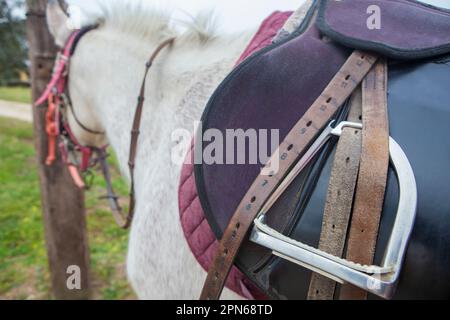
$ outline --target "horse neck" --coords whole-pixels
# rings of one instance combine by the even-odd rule
[[[157,154],[169,162],[170,158],[171,133],[177,129],[187,129],[192,131],[194,122],[200,118],[203,109],[214,90],[231,69],[254,32],[247,32],[239,36],[230,36],[218,37],[203,43],[193,37],[178,38],[173,46],[164,50],[157,58],[147,77],[144,109],[142,117],[140,138],[136,172],[139,177],[139,163],[146,163],[145,158],[153,157]],[[146,41],[128,36],[100,30],[91,36],[90,43],[80,56],[79,60],[90,61],[89,75],[96,75],[83,78],[85,92],[90,92],[88,99],[94,107],[96,115],[107,133],[108,139],[118,158],[122,172],[128,177],[127,165],[130,142],[130,134],[139,92],[145,70],[144,65],[151,54],[164,39],[160,37]]]

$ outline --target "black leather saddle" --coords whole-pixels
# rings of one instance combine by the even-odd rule
[[[354,49],[373,51],[389,59],[388,101],[390,134],[399,144],[409,159],[417,182],[418,197],[417,216],[406,254],[395,299],[450,298],[450,156],[450,141],[448,134],[450,119],[450,11],[410,0],[357,0],[327,1],[315,1],[301,26],[288,38],[254,54],[229,75],[212,96],[202,117],[203,131],[213,128],[225,133],[226,129],[279,129],[281,140],[320,94],[345,60]],[[326,195],[336,141],[332,140],[296,179],[267,215],[267,223],[274,229],[294,239],[314,247],[318,246]],[[201,202],[209,222],[216,236],[220,239],[235,209],[258,174],[262,164],[246,165],[198,164],[195,168],[196,183]],[[270,297],[276,299],[305,299],[312,271],[273,255],[271,251],[248,240],[241,249],[236,265],[259,287]],[[389,177],[376,252],[375,263],[380,264],[391,232],[397,209],[399,197],[397,176],[390,168]],[[368,5],[378,6],[381,10],[381,29],[372,29],[366,27]],[[345,104],[335,119],[343,119],[347,113]]]

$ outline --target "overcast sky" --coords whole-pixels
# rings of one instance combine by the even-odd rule
[[[174,15],[176,19],[186,19],[186,12],[193,15],[202,10],[215,9],[215,13],[219,21],[219,25],[225,31],[240,31],[257,25],[272,12],[276,10],[296,10],[305,0],[121,0],[124,1],[143,1],[157,7],[173,8],[175,13]],[[65,0],[70,4],[74,4],[90,10],[96,10],[96,1],[109,1],[107,0]],[[440,6],[450,9],[450,0],[419,0],[436,6]],[[25,10],[18,10],[17,15],[25,17]]]
[[[167,8],[173,8],[175,13],[174,15],[175,19],[187,20],[186,12],[193,15],[203,10],[214,9],[219,25],[221,31],[230,32],[244,30],[259,25],[260,22],[272,12],[276,10],[295,10],[302,4],[304,0],[142,0],[152,6]],[[91,0],[66,0],[70,3],[95,10],[95,1]],[[450,0],[421,0],[423,1],[438,6],[450,8]],[[124,1],[137,1],[135,0],[121,0]]]
[[[257,25],[272,12],[276,10],[294,10],[298,8],[304,0],[142,0],[147,2],[152,6],[167,8],[173,8],[175,13],[174,15],[175,19],[187,20],[187,16],[184,12],[194,15],[200,11],[205,10],[214,9],[215,13],[217,17],[220,30],[230,32],[243,30]],[[95,1],[89,0],[68,0],[67,3],[78,5],[93,11],[96,8]],[[125,1],[136,1],[134,0],[122,0]]]

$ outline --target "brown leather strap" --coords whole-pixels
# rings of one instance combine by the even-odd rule
[[[362,86],[363,123],[362,142],[362,149],[359,174],[349,235],[346,259],[362,264],[369,265],[373,264],[373,259],[375,251],[380,220],[385,194],[389,161],[389,133],[387,103],[387,64],[385,60],[380,60],[364,80]],[[368,293],[351,285],[344,285],[341,290],[340,298],[347,300],[365,299]]]
[[[146,64],[146,68],[139,95],[132,128],[131,133],[131,139],[128,164],[130,173],[131,185],[129,197],[129,204],[128,213],[126,217],[123,216],[120,206],[116,207],[112,206],[113,214],[118,225],[126,230],[130,226],[133,218],[135,206],[135,181],[134,177],[135,161],[137,153],[138,141],[140,131],[140,127],[145,97],[145,88],[147,75],[151,67],[161,51],[166,47],[172,44],[175,40],[175,38],[171,38],[161,43],[155,50]]]
[[[277,151],[270,161],[278,161],[280,165],[278,171],[268,176],[262,174],[257,177],[235,212],[218,246],[218,250],[211,266],[200,298],[204,300],[217,299],[219,298],[230,270],[238,253],[239,249],[261,208],[294,164],[323,129],[330,121],[338,109],[350,96],[378,59],[375,55],[355,50],[320,96],[298,122],[280,145]]]
[[[348,226],[352,209],[352,205],[358,174],[361,152],[361,130],[350,128],[345,128],[338,142],[329,183],[327,198],[324,213],[320,238],[319,249],[332,255],[341,257],[343,253],[344,249]],[[332,300],[335,292],[336,282],[324,276],[317,273],[312,273],[308,296],[308,300]],[[352,97],[348,121],[355,122],[361,122],[361,91],[359,88]]]

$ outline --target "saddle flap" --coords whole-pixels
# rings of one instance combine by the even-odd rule
[[[317,25],[321,32],[333,40],[345,46],[357,49],[374,51],[395,59],[414,59],[429,58],[450,52],[450,10],[439,8],[412,0],[322,0],[317,21]]]

